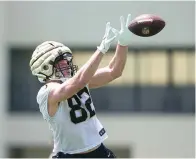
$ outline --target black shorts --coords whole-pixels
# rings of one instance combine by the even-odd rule
[[[63,152],[59,152],[54,156],[51,158],[116,158],[116,157],[112,151],[108,149],[102,144],[97,148],[97,149],[91,152],[83,154],[64,154]]]

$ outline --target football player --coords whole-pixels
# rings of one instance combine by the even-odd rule
[[[104,128],[98,119],[96,113],[89,89],[103,86],[121,76],[126,62],[126,58],[128,50],[128,45],[130,41],[130,32],[127,27],[130,21],[130,13],[125,24],[124,17],[120,16],[121,26],[121,30],[119,31],[111,27],[109,21],[106,25],[105,34],[100,45],[87,62],[78,70],[78,68],[73,62],[73,58],[72,51],[66,46],[58,42],[51,41],[47,41],[37,46],[30,61],[30,67],[33,75],[37,76],[39,81],[45,84],[40,89],[37,95],[37,103],[38,101],[40,111],[47,122],[52,133],[53,137],[54,146],[52,154],[52,158],[115,158],[114,154],[110,149],[106,148],[103,142],[108,136]],[[104,55],[109,49],[111,44],[116,38],[118,42],[115,53],[107,67],[97,69]]]

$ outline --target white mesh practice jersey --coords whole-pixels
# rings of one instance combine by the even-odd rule
[[[37,101],[39,105],[40,111],[45,119],[49,125],[49,127],[52,132],[54,143],[53,154],[60,151],[66,153],[70,153],[70,154],[83,152],[88,150],[98,145],[104,141],[107,137],[105,130],[102,125],[97,118],[95,113],[95,109],[88,89],[89,88],[85,87],[76,94],[70,98],[64,101],[60,102],[57,112],[54,116],[50,117],[48,113],[48,106],[47,104],[48,100],[48,96],[50,89],[47,85],[42,86],[37,95]]]

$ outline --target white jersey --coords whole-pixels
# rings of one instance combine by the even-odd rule
[[[102,125],[97,118],[95,113],[95,109],[88,89],[89,88],[85,87],[76,94],[70,98],[66,100],[59,103],[58,109],[55,115],[51,117],[48,113],[48,105],[47,107],[48,96],[50,89],[47,85],[43,85],[39,91],[37,97],[37,101],[39,105],[40,111],[45,119],[49,125],[50,130],[52,131],[54,143],[53,153],[62,152],[71,154],[83,152],[93,148],[103,142],[107,137],[105,130]]]

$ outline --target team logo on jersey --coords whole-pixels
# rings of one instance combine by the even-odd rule
[[[105,129],[103,128],[99,131],[99,135],[102,136],[106,133]]]

